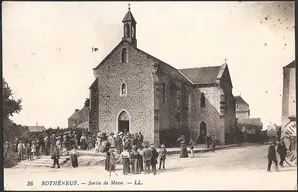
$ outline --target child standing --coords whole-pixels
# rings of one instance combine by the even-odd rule
[[[191,139],[189,143],[190,149],[191,154],[190,155],[191,158],[194,158],[194,143],[192,139]]]
[[[36,145],[34,139],[32,142],[31,148],[32,156],[34,157],[36,154]]]

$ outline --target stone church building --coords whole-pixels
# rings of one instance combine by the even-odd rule
[[[234,143],[235,139],[236,126],[235,107],[235,99],[232,93],[232,82],[230,76],[228,67],[226,63],[219,66],[185,69],[177,69],[162,61],[137,48],[136,27],[136,22],[130,10],[129,10],[122,21],[123,25],[123,38],[119,43],[103,60],[98,66],[93,69],[96,78],[90,88],[90,102],[89,125],[90,130],[109,132],[127,131],[132,133],[141,132],[146,140],[157,145],[163,143],[170,145],[174,143],[181,134],[185,135],[187,139],[191,138],[200,143],[204,142],[204,136],[208,134],[216,136],[220,144]]]

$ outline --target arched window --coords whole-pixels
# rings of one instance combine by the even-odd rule
[[[127,63],[128,61],[127,53],[127,49],[125,48],[122,49],[121,58],[121,62],[123,63]]]
[[[127,90],[126,85],[124,82],[121,86],[121,91],[120,95],[122,96],[126,96],[127,94]]]
[[[205,107],[205,96],[203,92],[201,95],[201,100],[200,98],[201,103],[201,107]]]
[[[125,32],[124,30],[125,36],[126,37],[130,37],[130,28],[129,30],[130,27],[128,23],[126,23],[124,27]]]

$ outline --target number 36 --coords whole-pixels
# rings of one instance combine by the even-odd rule
[[[27,186],[33,186],[33,181],[27,181]]]

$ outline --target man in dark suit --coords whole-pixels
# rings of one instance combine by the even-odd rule
[[[152,171],[155,176],[157,173],[156,169],[157,159],[159,155],[156,149],[152,143],[151,146],[152,154],[151,161]]]
[[[153,151],[149,148],[148,147],[149,143],[148,145],[148,142],[145,142],[145,148],[143,150],[143,158],[145,166],[145,174],[149,174],[150,172],[151,159],[153,155],[152,152]]]
[[[57,163],[58,168],[60,168],[59,161],[60,156],[58,147],[55,145],[53,147],[51,158],[54,160],[52,168],[54,168]]]
[[[287,153],[287,149],[283,140],[282,139],[278,145],[277,149],[277,153],[278,153],[280,157],[280,161],[279,165],[282,167],[283,167],[283,163],[285,160]]]
[[[268,164],[267,171],[270,172],[271,170],[272,160],[275,163],[276,171],[278,171],[278,164],[276,154],[275,146],[275,142],[272,142],[270,146],[269,146],[267,158],[268,158]]]

